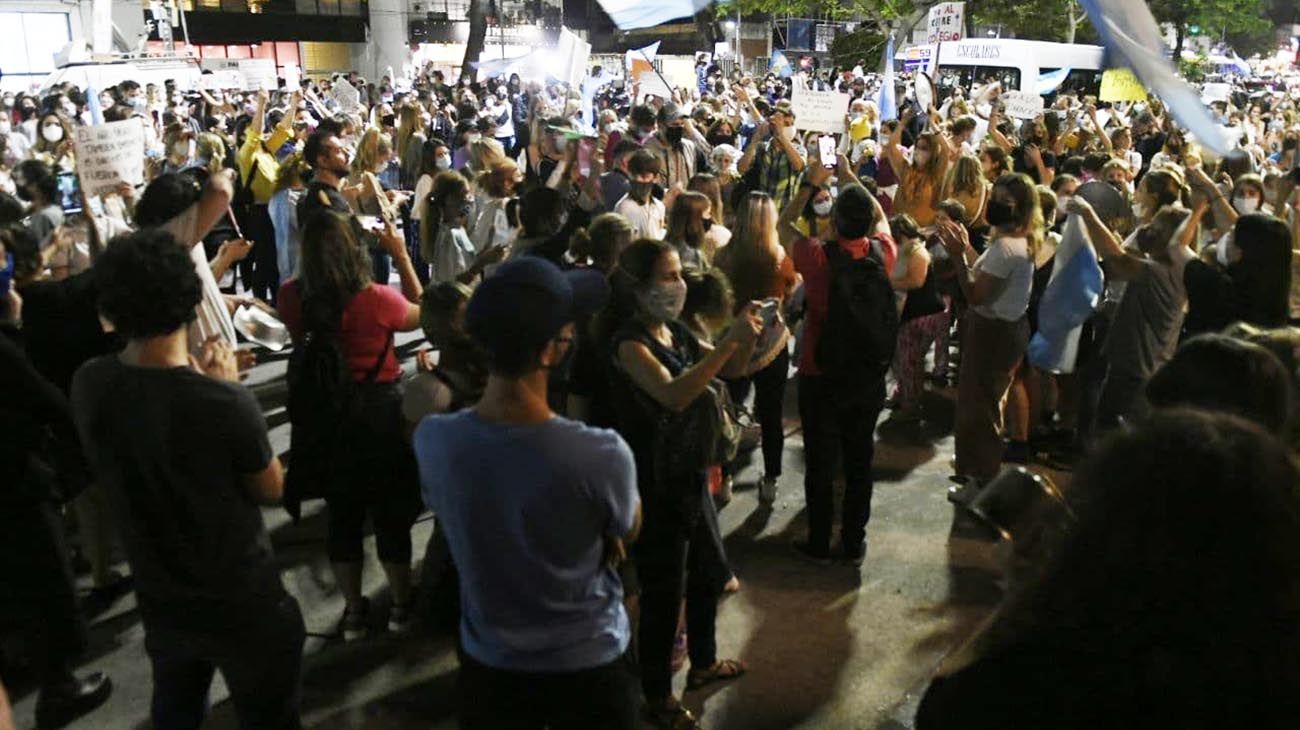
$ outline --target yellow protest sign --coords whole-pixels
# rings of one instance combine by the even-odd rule
[[[1128,68],[1118,68],[1105,70],[1102,78],[1099,95],[1100,101],[1108,102],[1123,101],[1145,101],[1148,95],[1144,86]]]

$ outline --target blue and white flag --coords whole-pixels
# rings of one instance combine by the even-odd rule
[[[623,31],[656,26],[675,19],[693,16],[709,5],[710,0],[655,0],[648,2],[644,0],[599,0],[600,5],[619,29]]]
[[[769,70],[778,76],[783,78],[787,78],[793,75],[793,66],[783,52],[779,51],[775,51],[772,56],[770,61]]]
[[[87,110],[90,116],[92,126],[98,126],[104,124],[102,107],[98,96],[98,92],[93,83],[88,83],[84,93]]]
[[[1039,305],[1039,327],[1029,344],[1027,353],[1030,364],[1041,370],[1053,373],[1070,373],[1075,370],[1082,327],[1100,302],[1104,289],[1104,280],[1097,257],[1080,217],[1072,214],[1067,220],[1062,239],[1056,252],[1053,272]]]
[[[1195,90],[1176,75],[1174,67],[1165,56],[1166,48],[1162,35],[1146,3],[1132,0],[1078,0],[1096,29],[1107,51],[1114,55],[1112,66],[1128,66],[1149,91],[1160,97],[1175,119],[1196,137],[1200,143],[1221,157],[1233,149],[1229,138],[1211,116]]]
[[[888,39],[884,59],[884,69],[877,103],[879,111],[879,117],[881,121],[886,121],[896,119],[898,114],[894,76],[894,41],[892,33]]]
[[[1051,72],[1040,74],[1037,81],[1037,93],[1040,95],[1045,95],[1053,93],[1065,80],[1072,69],[1068,66]]]

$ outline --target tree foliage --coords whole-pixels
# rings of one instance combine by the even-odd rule
[[[1095,42],[1097,36],[1090,24],[1085,13],[1075,0],[1019,0],[1013,3],[1002,0],[967,0],[968,23],[976,25],[1002,26],[1003,35],[1026,39],[1073,43]]]
[[[1180,56],[1187,34],[1193,27],[1216,38],[1225,38],[1230,34],[1241,42],[1253,46],[1261,42],[1267,45],[1267,38],[1271,32],[1271,24],[1267,16],[1272,7],[1272,0],[1150,0],[1149,6],[1157,21],[1171,24],[1175,28],[1176,39],[1174,51],[1176,57]],[[1249,54],[1245,48],[1238,51]]]

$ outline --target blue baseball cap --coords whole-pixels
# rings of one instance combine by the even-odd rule
[[[589,269],[563,271],[546,259],[525,255],[504,263],[477,287],[468,303],[465,318],[467,332],[489,355],[516,349],[521,345],[539,348],[556,336],[566,324],[587,318],[603,308],[609,297],[609,286],[603,274]]]

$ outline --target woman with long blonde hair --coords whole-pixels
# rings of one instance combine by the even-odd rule
[[[219,135],[210,132],[206,132],[197,136],[195,165],[206,169],[211,175],[225,168],[228,155],[225,143]]]
[[[417,103],[408,103],[397,107],[398,123],[396,132],[395,149],[401,163],[403,185],[408,188],[413,187],[420,175],[420,159],[423,143],[426,138],[423,130],[428,126],[422,122],[423,108]]]
[[[905,124],[899,124],[894,129],[883,151],[900,179],[893,207],[894,214],[904,213],[910,215],[922,228],[933,224],[937,211],[937,207],[952,153],[950,145],[944,135],[932,132],[920,135],[915,141],[910,160],[905,156],[900,145]]]
[[[515,193],[518,185],[523,181],[523,175],[516,163],[504,158],[479,175],[476,183],[479,201],[474,212],[470,236],[477,250],[481,252],[497,246],[507,246],[512,243],[517,225],[517,220],[513,221],[508,213],[511,201],[517,200]]]
[[[733,289],[737,313],[751,302],[762,301],[771,313],[743,378],[729,382],[729,389],[734,400],[741,403],[747,397],[752,383],[755,390],[755,413],[760,425],[764,470],[759,486],[759,499],[768,505],[774,501],[781,470],[781,456],[784,444],[782,409],[789,364],[788,342],[791,337],[781,315],[797,283],[793,260],[781,245],[777,230],[778,216],[773,199],[764,192],[750,192],[737,214],[736,229],[730,244],[719,252],[716,264],[728,277]]]
[[[984,177],[979,158],[972,155],[963,155],[957,158],[945,180],[939,200],[955,199],[962,204],[966,214],[964,218],[973,227],[981,227],[990,184]]]

